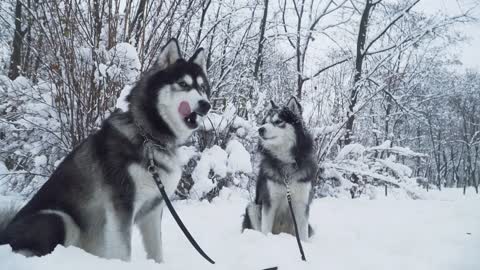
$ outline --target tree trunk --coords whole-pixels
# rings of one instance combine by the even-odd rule
[[[302,90],[304,81],[302,76],[303,72],[303,66],[302,59],[303,59],[301,47],[301,40],[302,22],[304,13],[305,1],[306,0],[302,0],[299,4],[300,5],[300,9],[299,14],[297,10],[297,21],[296,40],[295,44],[296,54],[296,61],[297,83],[297,87],[296,96],[298,100],[301,100],[302,96]]]
[[[349,105],[347,113],[346,132],[344,142],[346,146],[352,142],[353,128],[354,122],[355,120],[354,109],[357,104],[358,93],[359,91],[359,87],[358,83],[361,79],[363,63],[365,56],[364,52],[363,52],[365,44],[367,31],[368,27],[368,22],[371,9],[374,5],[371,0],[367,0],[361,19],[358,34],[356,50],[355,71],[353,83],[353,88],[350,94]]]
[[[145,11],[147,4],[147,0],[141,0],[138,5],[138,8],[134,18],[133,19],[131,25],[130,23],[128,38],[127,40],[130,40],[130,38],[133,34],[135,37],[135,46],[138,47],[140,41],[140,37],[142,33],[142,28],[146,26],[143,25],[143,19],[145,15]]]
[[[264,10],[263,15],[260,26],[260,34],[257,52],[257,55],[254,68],[254,73],[253,75],[255,80],[258,81],[258,78],[262,62],[263,55],[263,51],[265,39],[265,35],[266,23],[268,15],[268,10],[269,0],[264,0]]]
[[[203,1],[202,6],[202,12],[199,27],[195,41],[195,48],[198,48],[200,45],[201,37],[205,20],[206,15],[208,11],[208,9],[212,1],[210,0],[206,0],[208,1]]]
[[[23,41],[24,32],[22,30],[22,4],[20,0],[17,0],[15,8],[15,27],[14,36],[12,44],[13,48],[12,54],[10,60],[10,65],[8,75],[8,77],[12,80],[16,79],[20,74],[21,57],[22,53]]]

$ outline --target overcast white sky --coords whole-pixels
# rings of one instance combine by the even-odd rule
[[[421,0],[416,9],[419,10],[423,10],[430,13],[441,12],[451,15],[457,15],[465,11],[474,7],[473,13],[475,17],[480,18],[480,0]],[[476,23],[472,25],[458,27],[458,29],[466,34],[470,40],[466,43],[458,47],[458,51],[460,59],[466,68],[474,68],[480,71],[480,23]]]

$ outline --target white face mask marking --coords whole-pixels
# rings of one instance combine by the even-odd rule
[[[202,77],[198,76],[200,77],[197,77],[197,83],[199,86],[203,86],[204,82]]]
[[[279,115],[275,115],[267,118],[266,124],[262,125],[265,130],[262,138],[261,135],[261,143],[265,149],[269,150],[276,158],[284,162],[290,163],[295,161],[295,160],[292,154],[292,149],[296,143],[296,137],[295,130],[293,126],[287,123],[282,123],[282,127],[273,124],[271,124],[282,120],[277,116]]]
[[[194,85],[193,84],[193,80],[191,76],[189,75],[185,75],[183,79],[187,85],[188,84],[190,86]]]
[[[179,107],[182,102],[187,102],[191,111],[192,112],[196,111],[200,100],[208,100],[201,95],[199,93],[195,88],[188,91],[178,91],[172,89],[172,86],[168,85],[159,90],[157,105],[157,110],[164,120],[174,133],[180,142],[184,142],[191,134],[194,130],[186,125],[184,116],[181,115],[179,111]],[[201,123],[201,116],[197,114],[197,123]]]

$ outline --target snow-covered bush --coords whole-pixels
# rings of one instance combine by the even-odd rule
[[[54,109],[51,89],[51,85],[46,82],[41,81],[36,84],[21,76],[14,81],[2,76],[0,82],[0,167],[4,168],[0,171],[0,193],[12,192],[29,195],[38,189],[44,182],[53,170],[55,165],[68,151],[68,146],[61,141],[60,124],[57,113]]]
[[[405,147],[392,146],[390,141],[386,140],[383,144],[373,147],[367,147],[355,143],[347,145],[341,149],[334,160],[328,160],[322,163],[323,172],[322,175],[323,182],[319,187],[318,194],[321,196],[335,196],[344,197],[348,196],[354,198],[362,196],[375,197],[376,195],[374,191],[376,187],[381,187],[386,189],[388,194],[388,189],[397,189],[402,190],[411,198],[420,198],[422,192],[418,184],[419,178],[413,175],[413,170],[408,166],[402,163],[406,160],[416,158],[424,158],[425,154],[417,153]]]
[[[63,80],[57,80],[52,77],[50,81],[38,80],[34,82],[20,75],[13,82],[7,77],[0,74],[0,168],[0,193],[19,193],[25,196],[29,196],[39,188],[48,178],[63,157],[87,136],[96,130],[103,120],[115,107],[115,102],[120,94],[120,90],[130,87],[135,81],[139,73],[140,63],[134,47],[125,43],[120,43],[108,51],[96,74],[94,84],[99,87],[95,90],[87,85],[82,85],[82,80],[75,79],[78,84],[65,84]],[[89,49],[75,48],[78,60],[77,64],[93,64]]]
[[[210,200],[218,195],[221,189],[225,186],[234,186],[245,188],[252,185],[255,178],[255,174],[252,163],[256,156],[257,134],[256,136],[257,127],[255,123],[238,116],[238,110],[232,103],[228,103],[224,111],[213,111],[209,113],[203,123],[201,129],[196,132],[191,140],[190,145],[195,146],[200,155],[194,156],[189,162],[185,169],[180,186],[180,190],[181,197],[188,197],[184,194],[188,193],[195,198]]]
[[[21,1],[7,0],[0,3],[0,75],[7,74],[16,82],[1,77],[0,124],[0,161],[2,189],[20,191],[28,194],[49,175],[58,160],[95,130],[115,108],[127,109],[126,97],[139,74],[152,66],[165,42],[174,36],[178,40],[183,56],[187,57],[200,47],[205,48],[212,101],[222,100],[224,107],[211,113],[206,121],[204,130],[200,130],[188,144],[195,153],[186,163],[178,196],[186,198],[194,182],[191,176],[205,152],[218,147],[229,155],[239,147],[229,146],[229,142],[238,141],[250,155],[253,166],[258,165],[256,123],[263,117],[266,103],[271,99],[281,104],[294,94],[302,101],[304,117],[315,138],[317,152],[315,156],[327,176],[318,186],[318,194],[335,194],[342,188],[356,196],[367,193],[362,189],[374,184],[357,184],[362,181],[377,184],[380,174],[392,187],[409,178],[419,178],[423,186],[480,186],[479,110],[479,72],[458,73],[458,59],[448,50],[463,40],[454,25],[472,22],[471,9],[455,16],[426,14],[416,5],[419,1],[396,1],[374,8],[377,4],[358,6],[355,2],[307,1],[302,12],[295,12],[295,1],[284,1],[284,5],[262,6],[268,2],[227,0],[223,1],[126,1],[120,0],[79,1],[75,6],[69,1]],[[387,140],[430,156],[427,160],[397,153],[393,150],[371,150]],[[254,167],[251,173],[243,173],[241,177],[248,177],[248,182],[234,176],[228,183],[251,188],[258,170]],[[362,10],[370,16],[367,24],[360,26]]]
[[[217,196],[223,187],[233,185],[239,187],[246,188],[252,173],[251,155],[238,140],[232,139],[227,144],[226,149],[222,149],[219,145],[215,145],[203,151],[200,158],[195,167],[191,175],[194,184],[191,190],[192,195],[200,199],[205,198],[209,200]]]

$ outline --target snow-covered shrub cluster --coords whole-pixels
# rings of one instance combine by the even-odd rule
[[[480,76],[478,71],[458,72],[464,69],[453,52],[465,39],[456,27],[473,21],[472,9],[467,7],[458,14],[429,13],[415,1],[326,1],[306,0],[299,11],[295,1],[206,1],[202,0],[182,1],[108,0],[89,1],[30,1],[8,0],[0,2],[0,189],[3,193],[13,191],[28,195],[42,183],[65,154],[98,128],[102,121],[116,108],[127,110],[126,97],[140,73],[151,67],[165,42],[176,37],[185,58],[201,46],[205,48],[214,111],[183,150],[185,168],[178,196],[212,199],[224,185],[252,190],[258,163],[256,130],[270,99],[282,104],[293,94],[303,103],[305,121],[315,138],[316,158],[324,171],[317,183],[319,196],[328,195],[358,197],[368,193],[368,188],[386,184],[391,189],[406,190],[417,181],[425,187],[478,187],[480,182],[480,118],[478,113]],[[428,155],[424,156],[395,151],[401,148]],[[230,160],[238,160],[246,163],[234,163]]]
[[[53,109],[52,88],[51,84],[42,81],[35,84],[24,77],[19,77],[12,81],[4,76],[0,76],[0,162],[0,192],[5,193],[12,192],[28,195],[35,191],[46,179],[53,170],[58,161],[68,152],[69,146],[62,143],[60,131],[60,123],[57,112]]]
[[[206,199],[210,200],[218,195],[222,188],[235,186],[244,189],[252,185],[255,178],[252,162],[255,157],[256,139],[256,126],[254,122],[248,121],[237,115],[237,109],[232,105],[228,105],[224,111],[214,111],[210,113],[204,121],[202,127],[194,136],[191,143],[198,148],[198,155],[192,155],[194,158],[186,168],[180,185],[189,188],[182,188],[182,192],[189,192],[192,198]]]
[[[386,192],[384,196],[388,196],[388,190],[402,189],[410,198],[416,199],[421,197],[423,192],[419,186],[420,179],[414,176],[413,171],[409,166],[405,165],[405,160],[411,160],[415,158],[424,158],[426,155],[414,152],[407,148],[395,146],[394,147],[390,141],[386,141],[382,144],[374,147],[366,147],[360,144],[355,143],[347,145],[341,149],[334,160],[328,160],[322,163],[323,174],[321,177],[323,181],[318,187],[318,194],[321,196],[338,196],[342,197],[347,196],[353,198],[364,196],[371,198],[375,198],[379,187],[385,188]]]
[[[110,97],[107,90],[98,95],[100,100],[104,100],[105,106],[95,103],[85,105],[86,98],[92,98],[90,89],[86,88],[72,97],[74,88],[70,88],[62,83],[39,80],[35,82],[22,76],[17,77],[14,81],[0,74],[0,193],[19,193],[25,196],[31,195],[35,191],[45,182],[64,156],[87,135],[97,129],[103,119],[108,116],[109,110],[113,110],[120,93],[114,93]],[[121,43],[106,52],[104,62],[100,64],[95,82],[100,85],[105,84],[114,84],[118,89],[129,88],[135,81],[139,73],[139,62],[135,47],[125,43]],[[90,61],[89,51],[78,49],[78,61]],[[119,102],[119,106],[126,107],[124,103]],[[102,108],[110,108],[101,113]],[[83,96],[76,99],[76,95]]]
[[[226,149],[222,149],[219,145],[215,145],[210,148],[206,149],[202,152],[201,157],[191,175],[194,183],[192,188],[194,197],[211,199],[216,196],[223,186],[235,185],[241,187],[246,187],[249,180],[248,175],[252,173],[252,167],[250,154],[239,141],[232,139],[227,144]]]

